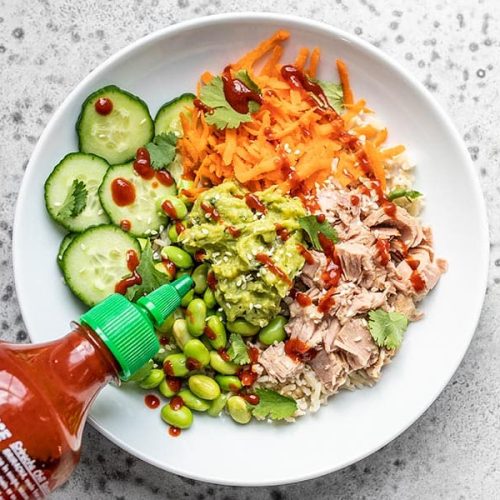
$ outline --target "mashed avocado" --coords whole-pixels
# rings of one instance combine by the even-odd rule
[[[189,216],[189,227],[180,234],[180,243],[189,250],[203,250],[217,279],[215,296],[230,322],[241,317],[255,325],[264,326],[280,311],[280,300],[287,295],[292,281],[304,265],[304,260],[296,246],[303,241],[298,219],[306,214],[299,200],[284,195],[275,187],[253,194],[265,206],[264,213],[248,206],[246,199],[247,190],[232,182],[226,182],[201,194],[196,201]],[[280,277],[281,272],[287,274]]]

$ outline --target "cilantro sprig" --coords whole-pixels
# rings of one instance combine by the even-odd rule
[[[369,317],[368,326],[373,339],[379,347],[384,347],[391,350],[399,348],[403,339],[403,335],[408,326],[408,320],[406,316],[396,311],[388,312],[380,309],[370,311],[368,315]]]
[[[242,338],[239,334],[232,333],[229,340],[230,342],[230,346],[227,352],[230,357],[231,361],[237,364],[242,365],[249,363],[250,359],[246,345]]]
[[[295,400],[289,397],[284,396],[272,390],[260,388],[262,389],[256,389],[255,391],[259,398],[259,402],[253,409],[253,415],[258,418],[270,418],[274,420],[282,420],[293,416],[297,409],[297,404]]]
[[[321,251],[322,247],[319,240],[319,234],[321,233],[332,242],[336,243],[339,241],[337,233],[334,227],[328,222],[326,220],[322,222],[318,222],[317,217],[312,215],[299,218],[299,225],[308,235],[312,245],[315,249]]]
[[[422,193],[419,192],[414,190],[407,190],[403,188],[397,188],[393,190],[387,195],[388,201],[392,201],[399,198],[405,198],[409,201],[412,201],[422,196]]]
[[[252,118],[251,114],[256,112],[260,108],[260,104],[254,101],[249,101],[249,112],[245,114],[240,113],[233,109],[227,100],[224,94],[223,82],[221,76],[216,76],[207,84],[201,88],[199,97],[203,104],[212,110],[204,115],[207,123],[214,126],[219,129],[232,128],[237,128],[242,123],[250,122]],[[239,79],[250,89],[256,92],[260,92],[259,88],[251,79],[246,71],[239,71],[234,76],[235,79]]]
[[[162,133],[154,137],[153,141],[147,144],[146,147],[149,153],[152,168],[156,170],[160,170],[167,166],[174,160],[176,153],[177,136],[172,132],[167,133]]]
[[[344,101],[342,85],[331,82],[324,81],[320,80],[314,80],[322,89],[330,105],[336,112],[340,114],[344,111]]]
[[[81,214],[85,208],[87,203],[88,193],[85,183],[81,180],[75,179],[68,194],[59,211],[58,216],[62,218],[74,218]]]

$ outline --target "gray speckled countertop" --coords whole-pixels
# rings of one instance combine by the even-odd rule
[[[483,186],[491,221],[491,262],[488,292],[478,330],[461,366],[440,397],[417,423],[381,451],[339,472],[300,484],[280,487],[243,489],[206,484],[168,474],[136,459],[109,442],[90,427],[86,428],[81,462],[71,480],[52,497],[61,499],[114,498],[228,499],[355,498],[385,499],[470,498],[498,498],[500,479],[500,379],[499,375],[500,357],[500,261],[500,195],[498,114],[500,71],[500,3],[493,0],[384,0],[247,1],[193,0],[78,0],[0,0],[0,339],[21,342],[28,340],[15,296],[11,258],[11,239],[15,202],[26,164],[38,137],[61,101],[90,70],[122,47],[152,31],[185,19],[214,13],[247,10],[292,13],[333,24],[361,37],[387,52],[425,84],[451,116],[466,143]]]

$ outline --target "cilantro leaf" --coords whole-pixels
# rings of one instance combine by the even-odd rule
[[[399,198],[405,197],[408,201],[412,201],[422,196],[422,193],[419,192],[414,190],[407,190],[403,188],[397,188],[393,190],[387,195],[388,201],[392,201]]]
[[[126,296],[129,300],[135,301],[144,295],[158,288],[169,281],[166,275],[157,270],[154,266],[155,265],[151,245],[148,240],[146,245],[142,251],[139,264],[136,271],[142,278],[141,284],[133,286],[127,289]]]
[[[250,362],[250,357],[249,357],[246,345],[242,338],[239,334],[232,333],[229,340],[230,342],[230,346],[227,352],[230,357],[231,361],[237,364],[242,365],[246,364]]]
[[[408,324],[408,320],[406,316],[398,312],[388,312],[381,309],[369,311],[369,320],[368,324],[370,332],[376,344],[380,347],[385,347],[389,349],[397,349],[401,344],[404,332],[406,331]]]
[[[154,137],[153,141],[147,144],[146,147],[150,155],[151,165],[155,170],[160,170],[169,164],[174,160],[176,153],[176,148],[177,136],[172,132],[160,134]]]
[[[259,397],[259,402],[253,409],[253,415],[258,418],[270,418],[274,420],[281,420],[293,416],[297,409],[297,404],[295,400],[268,389],[256,389],[256,393]]]
[[[226,99],[224,93],[222,78],[218,76],[212,79],[208,84],[202,86],[199,99],[208,107],[212,110],[204,115],[207,123],[214,126],[219,129],[230,128],[236,128],[242,123],[248,122],[252,120],[251,113],[257,112],[260,107],[259,103],[252,101],[249,102],[249,112],[245,114],[239,113],[235,111]],[[243,82],[247,87],[259,93],[259,89],[251,79],[246,71],[240,71],[234,76]]]
[[[317,217],[313,215],[300,217],[298,221],[300,226],[309,236],[312,246],[317,250],[321,251],[322,249],[318,236],[321,233],[334,243],[339,242],[337,233],[334,227],[328,221],[318,222]]]
[[[316,83],[318,83],[322,89],[330,105],[338,114],[342,113],[344,109],[343,94],[342,85],[330,82],[320,80],[316,80]]]
[[[81,180],[75,179],[73,182],[70,190],[57,215],[62,218],[75,218],[86,208],[88,193],[85,183]]]

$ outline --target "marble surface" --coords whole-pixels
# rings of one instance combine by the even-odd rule
[[[42,129],[70,90],[92,69],[114,52],[153,30],[187,19],[213,13],[250,10],[293,13],[332,24],[358,35],[388,53],[425,85],[451,116],[468,147],[485,194],[491,222],[491,255],[489,286],[478,330],[461,366],[438,400],[410,429],[379,452],[339,472],[301,484],[267,488],[234,488],[195,482],[159,470],[123,452],[91,428],[86,428],[81,462],[70,481],[52,496],[58,499],[144,498],[243,499],[341,498],[370,499],[498,498],[500,453],[500,385],[499,381],[500,349],[500,237],[500,178],[498,167],[500,140],[496,124],[500,75],[500,3],[493,0],[387,0],[379,3],[374,0],[233,1],[89,0],[0,0],[0,339],[21,342],[29,340],[16,301],[12,272],[11,241],[15,202],[26,164]]]

